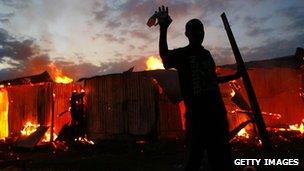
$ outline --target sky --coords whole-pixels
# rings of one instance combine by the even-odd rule
[[[170,15],[173,21],[168,30],[168,43],[170,49],[186,46],[188,42],[184,34],[185,23],[192,18],[197,18],[203,21],[206,33],[203,46],[211,52],[217,65],[230,64],[235,62],[220,16],[225,11],[235,37],[245,61],[262,60],[294,54],[297,47],[303,47],[304,41],[304,0],[186,0],[93,0],[0,0],[0,80],[8,79],[40,73],[46,70],[50,70],[55,65],[67,75],[75,79],[97,75],[123,72],[134,66],[136,71],[144,70],[147,57],[153,55],[158,55],[158,45],[159,27],[153,27],[149,28],[146,23],[148,19],[160,5],[168,5]]]

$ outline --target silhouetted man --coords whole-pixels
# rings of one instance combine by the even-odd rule
[[[229,171],[233,169],[228,138],[229,131],[228,127],[227,114],[218,85],[221,82],[226,82],[238,78],[239,76],[238,72],[234,75],[222,77],[217,77],[215,70],[216,68],[214,61],[209,51],[207,50],[201,45],[204,38],[204,27],[201,21],[197,19],[193,19],[187,22],[185,34],[189,41],[189,45],[185,47],[172,50],[168,50],[167,39],[167,29],[172,21],[168,13],[168,8],[163,6],[159,7],[158,16],[158,20],[160,28],[159,52],[165,68],[168,69],[173,68],[177,69],[182,94],[186,107],[187,133],[189,136],[189,142],[190,148],[188,161],[185,169],[188,171],[199,170],[205,149],[207,152],[208,160],[212,169],[217,171],[222,170]]]

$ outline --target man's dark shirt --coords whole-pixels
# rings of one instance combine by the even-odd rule
[[[190,99],[194,97],[200,97],[204,96],[205,92],[218,91],[218,87],[216,79],[217,77],[215,71],[215,64],[213,59],[209,51],[201,47],[203,46],[195,48],[188,46],[179,49],[169,50],[167,58],[163,61],[165,69],[173,68],[177,69],[178,72],[182,95],[185,100]]]

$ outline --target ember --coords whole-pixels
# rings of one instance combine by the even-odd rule
[[[302,119],[302,123],[299,125],[300,124],[289,125],[289,129],[292,130],[301,132],[302,135],[304,132],[304,127],[303,122],[304,124],[304,119]]]
[[[75,139],[75,142],[79,142],[83,144],[85,144],[94,145],[95,143],[93,141],[88,139],[86,135],[83,137],[79,137]]]
[[[164,69],[161,59],[157,56],[152,56],[148,57],[148,58],[146,62],[146,70],[151,70]]]

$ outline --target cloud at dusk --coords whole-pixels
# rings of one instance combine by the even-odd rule
[[[218,65],[233,63],[234,60],[228,40],[220,18],[220,13],[225,12],[229,20],[238,44],[246,61],[267,59],[289,55],[295,52],[296,47],[303,47],[304,37],[304,15],[302,11],[304,4],[301,0],[268,0],[264,1],[256,0],[243,1],[239,0],[228,1],[224,0],[191,0],[187,1],[177,0],[147,0],[139,1],[131,0],[103,1],[89,0],[85,1],[77,0],[56,0],[52,1],[42,0],[0,0],[0,80],[33,74],[38,74],[48,69],[49,65],[53,63],[75,79],[97,75],[122,72],[134,66],[137,71],[145,69],[144,62],[149,55],[158,55],[158,27],[150,28],[146,26],[147,19],[152,15],[159,5],[168,5],[173,21],[168,32],[168,42],[171,49],[187,45],[187,40],[184,34],[185,23],[190,19],[195,18],[201,19],[205,25],[206,36],[203,45],[209,49]]]

